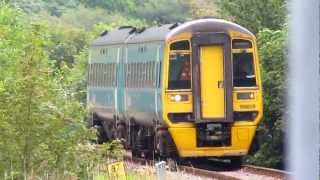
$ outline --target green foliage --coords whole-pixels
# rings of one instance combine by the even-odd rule
[[[217,0],[217,4],[219,8],[219,13],[223,17],[234,21],[250,30],[255,33],[264,28],[277,29],[281,28],[284,23],[286,19],[286,1],[284,0],[225,0]]]
[[[87,168],[96,168],[98,158],[102,164],[105,156],[111,157],[119,151],[120,147],[113,143],[100,146],[88,144],[89,140],[94,139],[95,131],[87,128],[84,118],[86,114],[84,101],[85,73],[87,62],[87,38],[91,36],[81,31],[56,29],[52,30],[51,26],[46,22],[35,22],[30,25],[24,18],[24,14],[1,2],[0,11],[0,75],[0,175],[8,174],[13,178],[21,179],[30,177],[40,177],[47,174],[61,180],[68,176],[77,176],[87,179],[90,173]],[[77,61],[72,66],[68,65],[69,60]],[[69,49],[69,51],[56,51],[60,45],[62,50]],[[57,67],[56,62],[61,62]],[[57,56],[60,52],[62,56]]]
[[[101,8],[110,10],[114,12],[122,12],[128,14],[135,10],[134,9],[136,5],[136,1],[132,0],[80,0],[82,3],[90,7],[99,7]]]
[[[75,160],[74,158],[73,164],[74,162],[76,166],[76,171],[75,171],[79,179],[93,179],[96,175],[96,173],[100,171],[103,167],[105,171],[105,165],[110,162],[121,159],[123,154],[121,142],[117,141],[114,141],[108,144],[97,145],[91,144],[83,144],[77,147],[76,152],[77,156]],[[76,163],[80,161],[82,163]]]
[[[219,18],[219,14],[218,14],[216,9],[217,9],[215,1],[209,0],[190,0],[186,2],[190,8],[190,11],[193,18],[213,17]]]
[[[61,0],[57,0],[53,1],[49,0],[8,0],[7,2],[9,3],[16,8],[22,9],[25,12],[29,14],[32,13],[38,13],[42,11],[46,11],[51,15],[55,16],[59,16],[64,13],[65,10],[71,8],[73,8],[79,5],[79,1],[77,0],[67,0],[69,1]]]
[[[142,26],[146,24],[144,20],[126,16],[121,13],[109,11],[104,9],[98,8],[90,9],[92,8],[86,8],[83,6],[79,6],[76,8],[70,9],[63,14],[60,18],[59,20],[65,23],[73,26],[77,28],[83,29],[83,28],[87,31],[91,31],[98,24],[105,24],[109,26],[110,27],[116,28],[120,26],[127,25]]]
[[[286,58],[286,46],[287,30],[285,26],[282,30],[274,30],[264,29],[259,32],[258,37],[258,44],[260,56],[263,83],[264,97],[264,116],[263,123],[260,125],[259,130],[262,136],[262,143],[259,151],[252,157],[250,161],[256,164],[272,167],[283,168],[284,134],[284,123],[283,118],[285,111],[285,105],[286,79],[287,66],[285,58]]]
[[[37,14],[45,12],[52,16],[58,17],[65,16],[63,19],[72,20],[71,24],[76,24],[84,27],[88,30],[93,24],[100,23],[106,23],[117,22],[117,17],[121,17],[130,21],[135,20],[145,21],[149,24],[153,23],[160,24],[178,22],[183,21],[191,17],[189,4],[181,0],[162,0],[158,1],[152,0],[72,0],[68,1],[60,0],[51,1],[47,0],[13,0],[8,2],[13,6],[20,9],[29,14]]]
[[[75,56],[79,54],[81,52],[86,48],[90,39],[90,38],[89,34],[82,30],[81,29],[71,28],[66,29],[65,27],[57,25],[53,26],[54,25],[50,25],[51,30],[52,29],[49,33],[50,33],[50,44],[48,44],[47,48],[49,55],[49,59],[54,60],[55,60],[57,65],[58,65],[62,62],[66,62],[70,64],[75,62]]]
[[[150,0],[142,0],[136,2],[136,8],[134,12],[132,14],[136,17],[146,19],[148,23],[161,24],[163,24],[179,22],[185,21],[187,19],[191,16],[190,11],[190,7],[188,7],[184,0],[156,0],[158,1]]]
[[[132,17],[138,19],[145,19],[149,24],[152,23],[162,24],[167,23],[179,22],[184,20],[188,17],[190,17],[189,8],[186,3],[182,0],[156,0],[158,1],[152,0],[82,0],[83,3],[90,7],[101,8],[105,9],[113,13],[121,13],[122,15]]]

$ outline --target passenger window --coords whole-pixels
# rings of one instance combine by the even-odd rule
[[[151,80],[151,62],[147,62],[146,65],[146,70],[147,68],[146,75],[146,81],[147,87],[151,87],[151,82],[150,84]]]
[[[136,88],[137,87],[138,87],[139,80],[138,82],[139,78],[139,76],[138,63],[134,63],[134,82],[133,80],[134,84],[132,84],[132,87]]]
[[[97,87],[101,86],[100,85],[100,78],[101,74],[100,65],[99,63],[95,65],[97,65]]]
[[[153,61],[152,63],[151,61],[151,81],[150,79],[151,83],[150,81],[151,87],[157,87],[155,86],[156,82],[156,75],[157,71],[156,67],[157,63],[156,65],[157,62]]]
[[[137,83],[136,81],[137,77],[136,67],[136,63],[132,63],[132,80],[130,84],[131,84],[131,88],[135,87]]]
[[[151,62],[150,63],[150,87],[156,87],[154,86],[155,84],[155,71],[156,73],[155,67],[155,63],[157,62],[153,61]]]
[[[105,80],[104,86],[107,87],[109,86],[110,78],[111,78],[110,71],[110,65],[108,64],[103,65],[105,66],[104,70],[105,74],[104,72]]]
[[[102,80],[103,76],[103,64],[99,64],[99,85],[100,87],[103,86]]]
[[[130,87],[129,81],[130,83],[131,80],[132,75],[131,74],[131,68],[130,64],[126,63],[126,74],[125,78],[126,76],[126,81],[125,85],[126,87]]]
[[[137,72],[138,76],[137,81],[137,86],[135,87],[139,87],[137,88],[141,87],[141,84],[143,83],[141,83],[143,79],[142,74],[143,76],[142,71],[142,63],[137,63]]]
[[[98,76],[97,68],[97,64],[93,64],[94,73],[93,80],[93,87],[96,87],[97,85],[97,74]]]
[[[126,65],[128,66],[128,73],[126,77],[127,79],[127,87],[131,87],[132,82],[133,78],[133,69],[132,65],[134,64],[131,63]]]
[[[175,89],[190,89],[191,87],[191,69],[190,58],[190,54],[183,54],[175,53],[170,55],[169,64],[169,76],[168,89],[174,90]]]
[[[254,68],[253,58],[253,54],[251,53],[234,53],[233,56],[233,86],[236,87],[249,87],[256,86],[256,78]]]
[[[95,87],[99,87],[99,72],[100,74],[99,69],[99,64],[95,64],[96,68],[95,66],[96,72],[95,83]]]
[[[97,84],[98,87],[101,87],[101,83],[102,71],[102,67],[101,69],[102,65],[101,67],[102,64],[100,63],[98,64],[97,65],[98,71]]]
[[[134,83],[135,77],[135,63],[131,63],[129,64],[130,68],[130,71],[131,75],[129,83],[129,87],[132,88],[134,86],[135,82]]]
[[[144,73],[145,69],[143,69],[144,67],[144,63],[142,62],[143,63],[139,63],[139,71],[140,75],[139,82],[140,80],[139,87],[144,87],[144,83],[143,85],[144,81]]]
[[[141,77],[141,67],[140,63],[136,63],[136,71],[137,75],[136,78],[136,82],[135,87],[140,87]]]
[[[130,82],[132,89],[136,84],[136,78],[137,80],[136,73],[136,63],[132,63],[132,79],[131,84]]]
[[[113,77],[112,75],[113,79],[113,87],[116,87],[117,81],[117,64],[115,63],[113,63]]]
[[[131,85],[128,87],[133,88],[136,83],[135,81],[136,77],[135,63],[130,63],[131,69],[130,67],[131,71],[131,79],[129,83]]]
[[[143,63],[142,64],[142,77],[143,75],[142,82],[142,87],[147,87],[148,86],[146,81],[147,75],[147,71],[146,67],[147,69],[146,62],[145,62]]]
[[[110,82],[110,77],[111,79],[110,74],[110,68],[109,64],[104,65],[107,67],[105,67],[106,71],[105,69],[106,72],[105,77],[106,75],[105,87],[108,87]]]

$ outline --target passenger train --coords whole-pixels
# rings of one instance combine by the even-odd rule
[[[124,26],[114,31],[102,33],[91,45],[89,59],[87,97],[87,102],[90,115],[90,124],[98,128],[100,142],[122,138],[125,148],[131,149],[133,156],[152,157],[158,156],[163,157],[195,158],[204,157],[225,157],[237,162],[248,153],[256,132],[257,127],[263,116],[263,105],[261,79],[259,67],[259,61],[255,36],[248,30],[234,23],[219,19],[200,19],[182,23],[169,24],[146,28],[137,28],[129,26]]]

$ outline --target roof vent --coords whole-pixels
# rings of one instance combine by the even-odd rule
[[[137,31],[137,28],[133,27],[129,32],[129,34],[132,34]]]
[[[108,31],[106,29],[104,32],[100,34],[101,37],[106,35],[107,33],[108,35]]]
[[[171,30],[177,27],[178,25],[179,27],[179,23],[175,23],[173,24],[168,28]]]
[[[118,30],[132,28],[136,28],[132,26],[120,26],[118,29]]]
[[[137,33],[141,33],[147,29],[144,27],[141,28],[136,30]]]

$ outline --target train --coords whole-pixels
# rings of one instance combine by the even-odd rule
[[[263,104],[261,79],[256,39],[253,33],[238,24],[221,19],[206,18],[181,23],[165,24],[147,28],[138,28],[130,26],[123,26],[113,31],[105,31],[92,43],[89,53],[87,99],[90,126],[98,128],[98,141],[101,143],[118,139],[122,141],[125,148],[131,150],[133,156],[149,158],[159,157],[166,158],[174,157],[183,158],[229,158],[235,163],[241,162],[241,158],[249,152],[259,124],[263,116]]]

